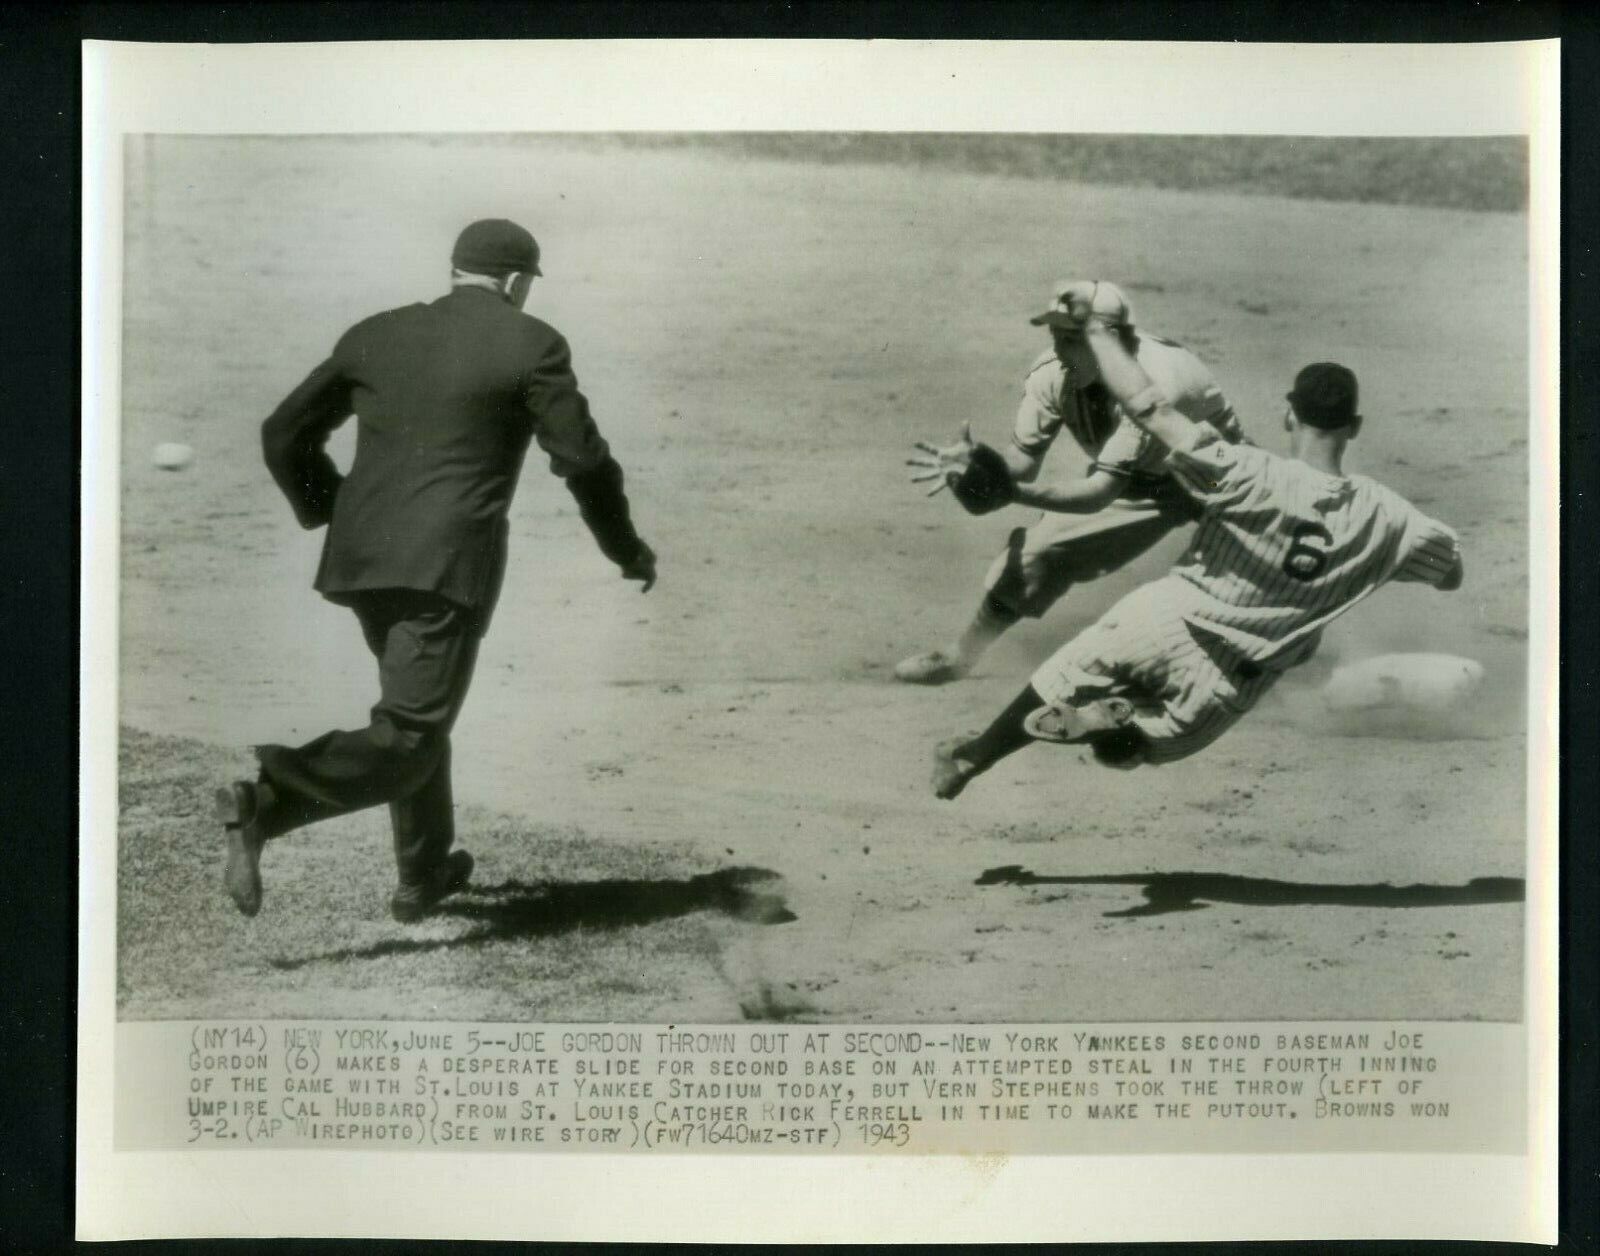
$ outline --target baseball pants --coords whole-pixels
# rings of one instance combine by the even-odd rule
[[[352,594],[349,602],[379,667],[380,695],[365,729],[329,732],[296,749],[272,744],[256,747],[263,781],[271,786],[274,798],[259,820],[263,834],[274,838],[299,827],[383,803],[389,804],[399,882],[418,884],[454,843],[450,733],[469,686],[480,640],[472,612],[435,594],[397,589]]]
[[[1119,499],[1091,516],[1046,512],[1032,525],[1013,530],[1005,550],[997,557],[986,575],[989,600],[1021,617],[1039,618],[1075,584],[1098,578],[1123,567],[1156,545],[1176,528],[1195,520],[1194,508],[1188,499],[1176,494],[1162,499]]]
[[[1197,635],[1182,616],[1176,577],[1165,577],[1133,590],[1043,663],[1033,675],[1031,685],[1047,702],[1060,704],[1118,692],[1132,699],[1135,707],[1133,723],[1147,738],[1146,763],[1158,764],[1186,758],[1211,744],[1253,707],[1281,676],[1283,668],[1264,669],[1239,660],[1217,639]]]

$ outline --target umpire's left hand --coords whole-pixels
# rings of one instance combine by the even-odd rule
[[[621,574],[625,580],[642,582],[641,592],[648,593],[656,581],[656,555],[645,542],[641,540],[634,557],[622,565]]]

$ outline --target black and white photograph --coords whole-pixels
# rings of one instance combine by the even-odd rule
[[[118,1001],[123,1017],[329,1016],[564,1021],[980,1021],[1521,1017],[1528,537],[1525,141],[1104,136],[623,134],[594,136],[139,137],[128,140],[123,340]]]
[[[111,462],[114,583],[114,837],[92,889],[112,904],[116,1024],[306,1022],[836,1028],[1235,1023],[1530,1024],[1530,877],[1541,845],[1530,775],[1548,468],[1540,463],[1533,142],[1527,130],[1394,133],[993,126],[509,126],[130,130],[115,145],[114,371],[88,452]]]

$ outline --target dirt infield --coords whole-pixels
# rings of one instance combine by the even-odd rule
[[[1015,1021],[1352,1018],[1517,1019],[1521,1006],[1527,535],[1526,218],[1497,213],[1094,186],[915,166],[826,165],[561,143],[387,139],[144,140],[129,147],[124,305],[119,1006],[121,1016],[344,1015],[505,1019]],[[1022,371],[1046,342],[1025,320],[1059,272],[1122,280],[1142,321],[1205,357],[1259,443],[1280,449],[1281,397],[1297,365],[1337,357],[1361,375],[1367,424],[1350,460],[1460,530],[1469,580],[1453,597],[1410,586],[1386,589],[1331,628],[1323,654],[1205,755],[1156,771],[1106,773],[1077,752],[1041,746],[1014,757],[948,805],[925,788],[933,741],[988,720],[1053,646],[1177,555],[1177,539],[1006,638],[972,679],[935,691],[894,685],[893,661],[949,635],[972,609],[984,568],[1020,512],[973,520],[906,484],[901,463],[912,439],[946,437],[969,417],[979,437],[1004,438]],[[628,474],[637,521],[662,558],[660,587],[643,598],[596,554],[567,495],[531,457],[513,515],[511,570],[455,740],[463,842],[479,859],[478,889],[417,930],[387,920],[388,840],[376,814],[334,823],[269,847],[263,915],[238,919],[216,885],[220,847],[202,812],[211,780],[249,767],[248,745],[359,725],[376,691],[355,621],[308,590],[321,536],[299,531],[259,460],[258,422],[359,316],[442,291],[448,242],[464,221],[492,213],[526,220],[542,241],[545,275],[528,306],[569,336],[583,387]],[[1489,680],[1471,719],[1449,729],[1334,728],[1316,692],[1333,662],[1405,648],[1450,651],[1483,661]],[[158,471],[149,454],[163,440],[194,446],[189,470]]]

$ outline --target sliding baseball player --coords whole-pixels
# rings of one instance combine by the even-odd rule
[[[1031,526],[1016,528],[987,574],[984,596],[969,623],[953,643],[907,658],[894,669],[897,679],[910,683],[941,684],[965,676],[991,644],[1022,617],[1040,617],[1074,585],[1119,570],[1194,518],[1192,504],[1171,482],[1144,432],[1121,419],[1120,409],[1100,379],[1099,369],[1068,309],[1071,300],[1094,300],[1120,311],[1114,330],[1173,407],[1194,421],[1212,424],[1229,442],[1242,436],[1233,410],[1204,365],[1186,349],[1160,337],[1136,331],[1125,296],[1111,283],[1062,279],[1052,287],[1050,307],[1030,321],[1049,328],[1053,347],[1039,356],[1028,373],[1009,446],[1000,450],[972,442],[969,425],[956,443],[943,449],[921,441],[910,461],[915,482],[932,483],[932,494],[948,486],[968,513],[983,514],[1010,504],[1033,507],[1044,512]],[[1044,458],[1063,429],[1093,461],[1085,475],[1062,483],[1037,483]]]
[[[1030,684],[983,733],[937,747],[932,787],[940,798],[955,798],[975,776],[1033,741],[1087,742],[1100,762],[1120,767],[1165,763],[1194,754],[1213,742],[1255,705],[1285,671],[1311,657],[1327,624],[1390,580],[1423,582],[1449,592],[1462,584],[1463,566],[1456,534],[1374,480],[1342,472],[1344,449],[1360,430],[1356,376],[1338,363],[1313,363],[1297,374],[1284,418],[1290,449],[1288,458],[1228,440],[1176,408],[1123,341],[1120,295],[1071,293],[1068,314],[1084,328],[1084,344],[1125,417],[1150,439],[1170,476],[1201,513],[1191,547],[1170,574],[1134,590],[1038,668]]]

